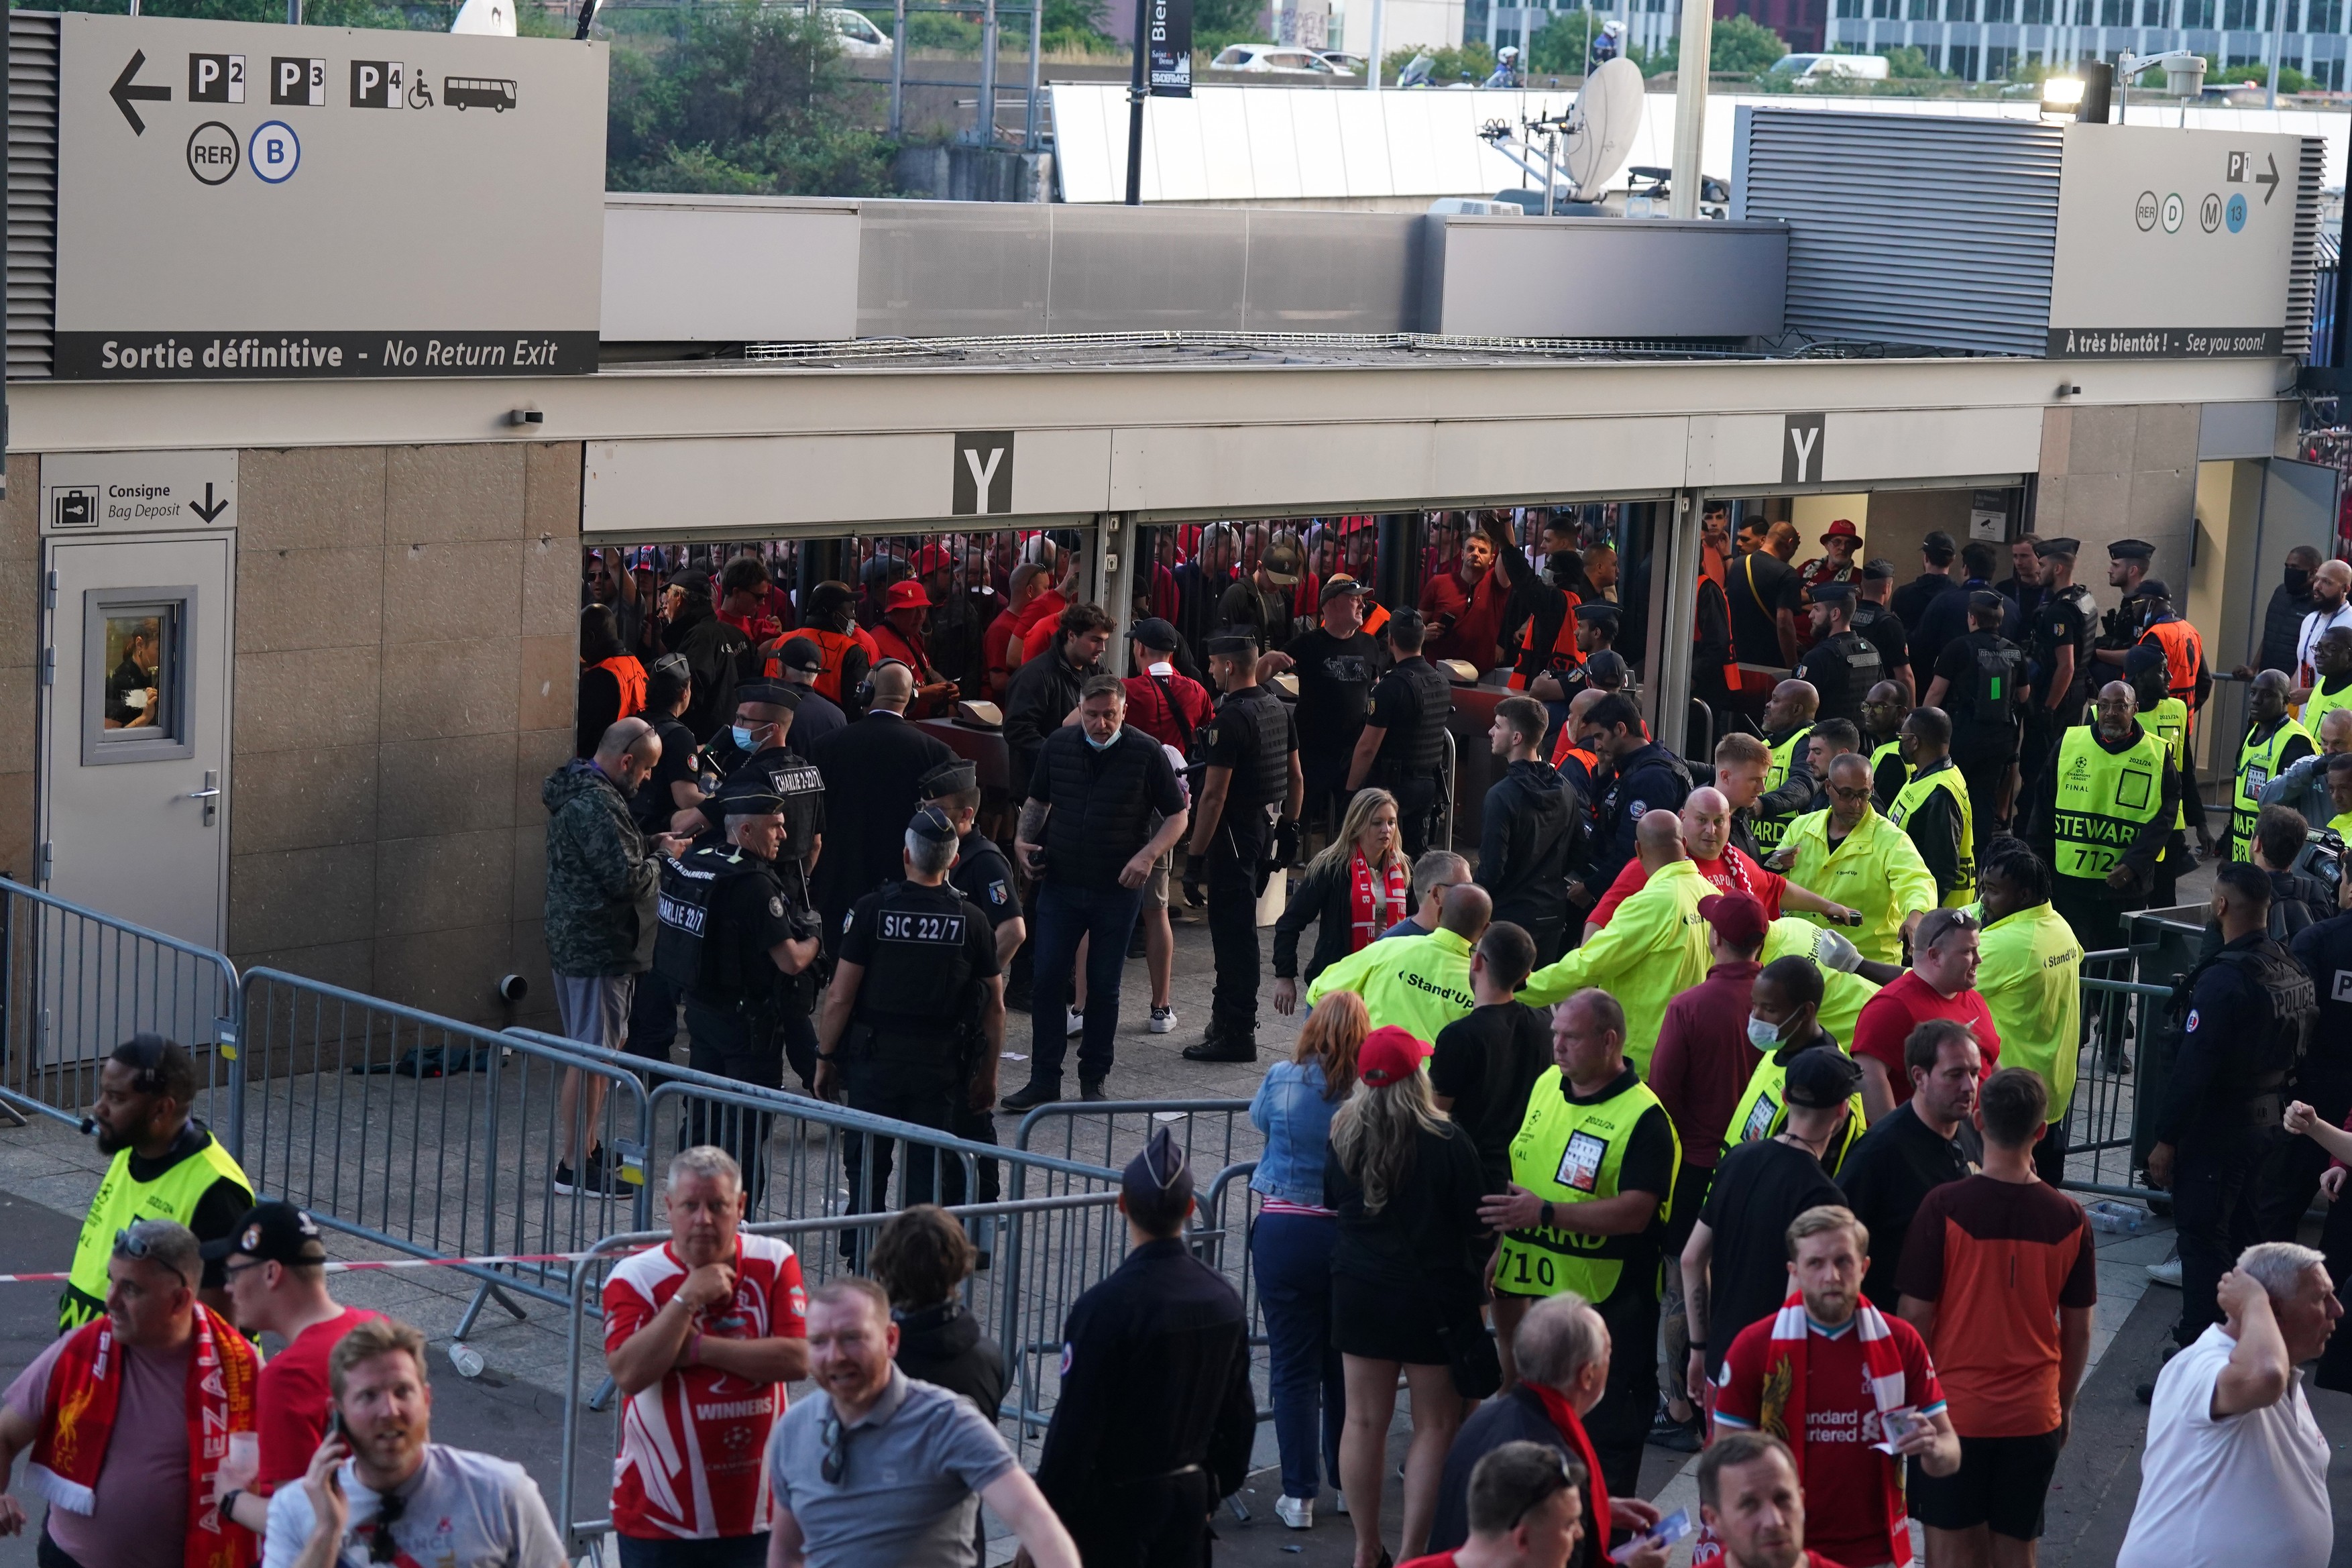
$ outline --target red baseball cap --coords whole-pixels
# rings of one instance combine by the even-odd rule
[[[917,552],[912,564],[912,573],[919,577],[927,576],[940,571],[953,568],[960,564],[958,558],[940,544],[925,545]]]
[[[909,578],[893,584],[886,594],[886,613],[906,608],[929,608],[932,604],[919,580]]]
[[[1769,921],[1762,903],[1745,891],[1734,891],[1712,894],[1699,901],[1698,912],[1726,942],[1744,950],[1760,946],[1769,931]]]
[[[1359,1051],[1358,1072],[1362,1081],[1374,1087],[1383,1087],[1400,1081],[1417,1071],[1433,1047],[1401,1026],[1386,1026],[1369,1032]]]

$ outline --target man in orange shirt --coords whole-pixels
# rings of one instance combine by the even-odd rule
[[[1910,1511],[1926,1525],[1930,1564],[2031,1564],[2043,1524],[2043,1507],[2086,1363],[2097,1290],[2095,1255],[2081,1205],[2037,1179],[2031,1153],[2046,1129],[2047,1088],[2030,1068],[1997,1071],[1983,1086],[1973,1118],[1984,1139],[1983,1173],[1929,1190],[1907,1232],[1897,1278],[1901,1315],[1927,1339],[1960,1441],[1960,1468],[1942,1479],[1912,1469]]]

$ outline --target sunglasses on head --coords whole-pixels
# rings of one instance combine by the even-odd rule
[[[1552,1456],[1556,1463],[1556,1470],[1546,1473],[1542,1488],[1528,1500],[1511,1521],[1510,1529],[1515,1530],[1525,1521],[1528,1515],[1549,1501],[1550,1498],[1572,1488],[1575,1483],[1566,1455],[1554,1451]]]

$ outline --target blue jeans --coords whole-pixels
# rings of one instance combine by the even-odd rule
[[[1261,1214],[1252,1231],[1251,1243],[1258,1295],[1270,1343],[1269,1384],[1285,1496],[1311,1500],[1319,1495],[1317,1445],[1318,1397],[1320,1402],[1322,1472],[1335,1489],[1339,1487],[1339,1451],[1346,1408],[1341,1355],[1329,1342],[1331,1258],[1338,1234],[1337,1219],[1291,1214]]]
[[[1038,887],[1036,928],[1030,938],[1034,948],[1032,1079],[1058,1084],[1066,1044],[1066,996],[1080,939],[1091,936],[1087,971],[1087,994],[1078,1059],[1082,1080],[1105,1077],[1112,1065],[1122,972],[1128,945],[1139,912],[1144,889],[1118,888],[1100,890],[1069,886],[1048,879]]]

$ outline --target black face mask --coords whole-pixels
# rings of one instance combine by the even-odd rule
[[[1571,552],[1552,552],[1546,556],[1546,574],[1553,586],[1568,587],[1574,582],[1579,564],[1578,557]]]
[[[2289,566],[2284,572],[2284,584],[2291,596],[2301,597],[2307,594],[2314,576],[2314,573]]]

